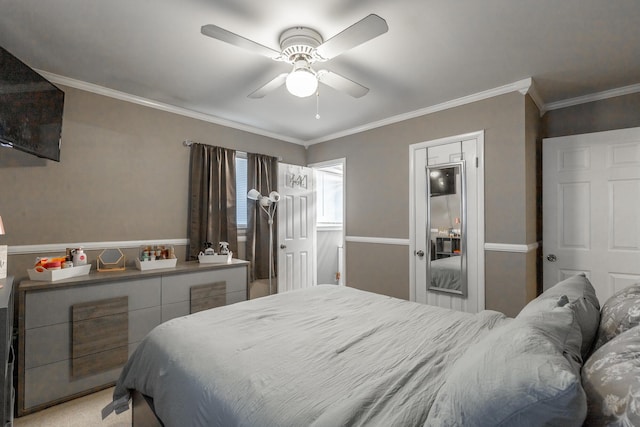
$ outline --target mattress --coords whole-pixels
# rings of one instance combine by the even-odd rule
[[[453,311],[334,285],[321,285],[316,287],[279,294],[208,310],[169,321],[155,328],[139,345],[125,366],[114,390],[114,402],[121,404],[115,411],[123,410],[131,388],[153,398],[156,412],[166,426],[255,426],[422,425],[451,365],[465,350],[495,326],[508,320],[501,312],[485,311],[475,314]]]

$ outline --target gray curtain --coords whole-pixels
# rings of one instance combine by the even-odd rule
[[[248,199],[247,208],[247,246],[246,250],[247,260],[251,261],[250,276],[250,281],[258,279],[269,279],[269,230],[268,217],[260,208],[259,204]],[[272,191],[277,191],[277,178],[278,158],[269,156],[249,153],[247,157],[247,190],[256,189],[263,195],[267,195]],[[277,277],[277,210],[273,224],[273,259],[272,270]]]
[[[235,166],[236,154],[235,150],[195,143],[191,145],[190,169],[189,224],[188,234],[189,240],[189,249],[187,253],[187,260],[195,260],[206,242],[212,242],[217,253],[219,241],[228,241],[230,250],[236,255],[238,248],[236,210],[236,173]]]

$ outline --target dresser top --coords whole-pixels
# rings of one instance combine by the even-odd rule
[[[80,276],[53,281],[44,281],[24,280],[20,282],[18,289],[21,291],[49,289],[79,285],[90,284],[95,284],[103,282],[111,282],[115,280],[122,280],[190,273],[194,272],[210,270],[216,270],[241,267],[249,265],[249,261],[232,259],[231,263],[209,264],[202,264],[197,261],[193,261],[178,263],[175,267],[141,271],[134,268],[127,267],[125,271],[103,271],[99,272],[93,269],[88,275]]]

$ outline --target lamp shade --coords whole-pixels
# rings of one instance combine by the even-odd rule
[[[269,197],[270,200],[275,203],[279,202],[279,201],[281,197],[279,193],[275,191],[271,191],[273,192],[270,192]]]
[[[5,233],[5,231],[4,226],[2,221],[2,217],[0,215],[0,235],[4,235]]]
[[[318,85],[317,77],[313,73],[313,72],[306,68],[298,68],[289,74],[286,79],[286,86],[288,91],[295,96],[300,97],[306,97],[310,96],[316,92]]]
[[[259,193],[256,189],[252,189],[248,192],[247,197],[248,199],[253,200],[257,200],[262,197],[261,196],[260,191]]]

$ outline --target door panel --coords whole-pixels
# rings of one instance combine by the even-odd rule
[[[574,274],[584,272],[593,284],[601,303],[619,290],[640,280],[640,128],[636,128],[573,136],[545,139],[543,143],[543,240],[544,254],[543,265],[544,289]]]
[[[278,218],[278,292],[309,287],[315,285],[315,259],[314,255],[315,245],[315,208],[313,194],[313,178],[312,169],[304,167],[279,163],[279,190],[281,197]]]

